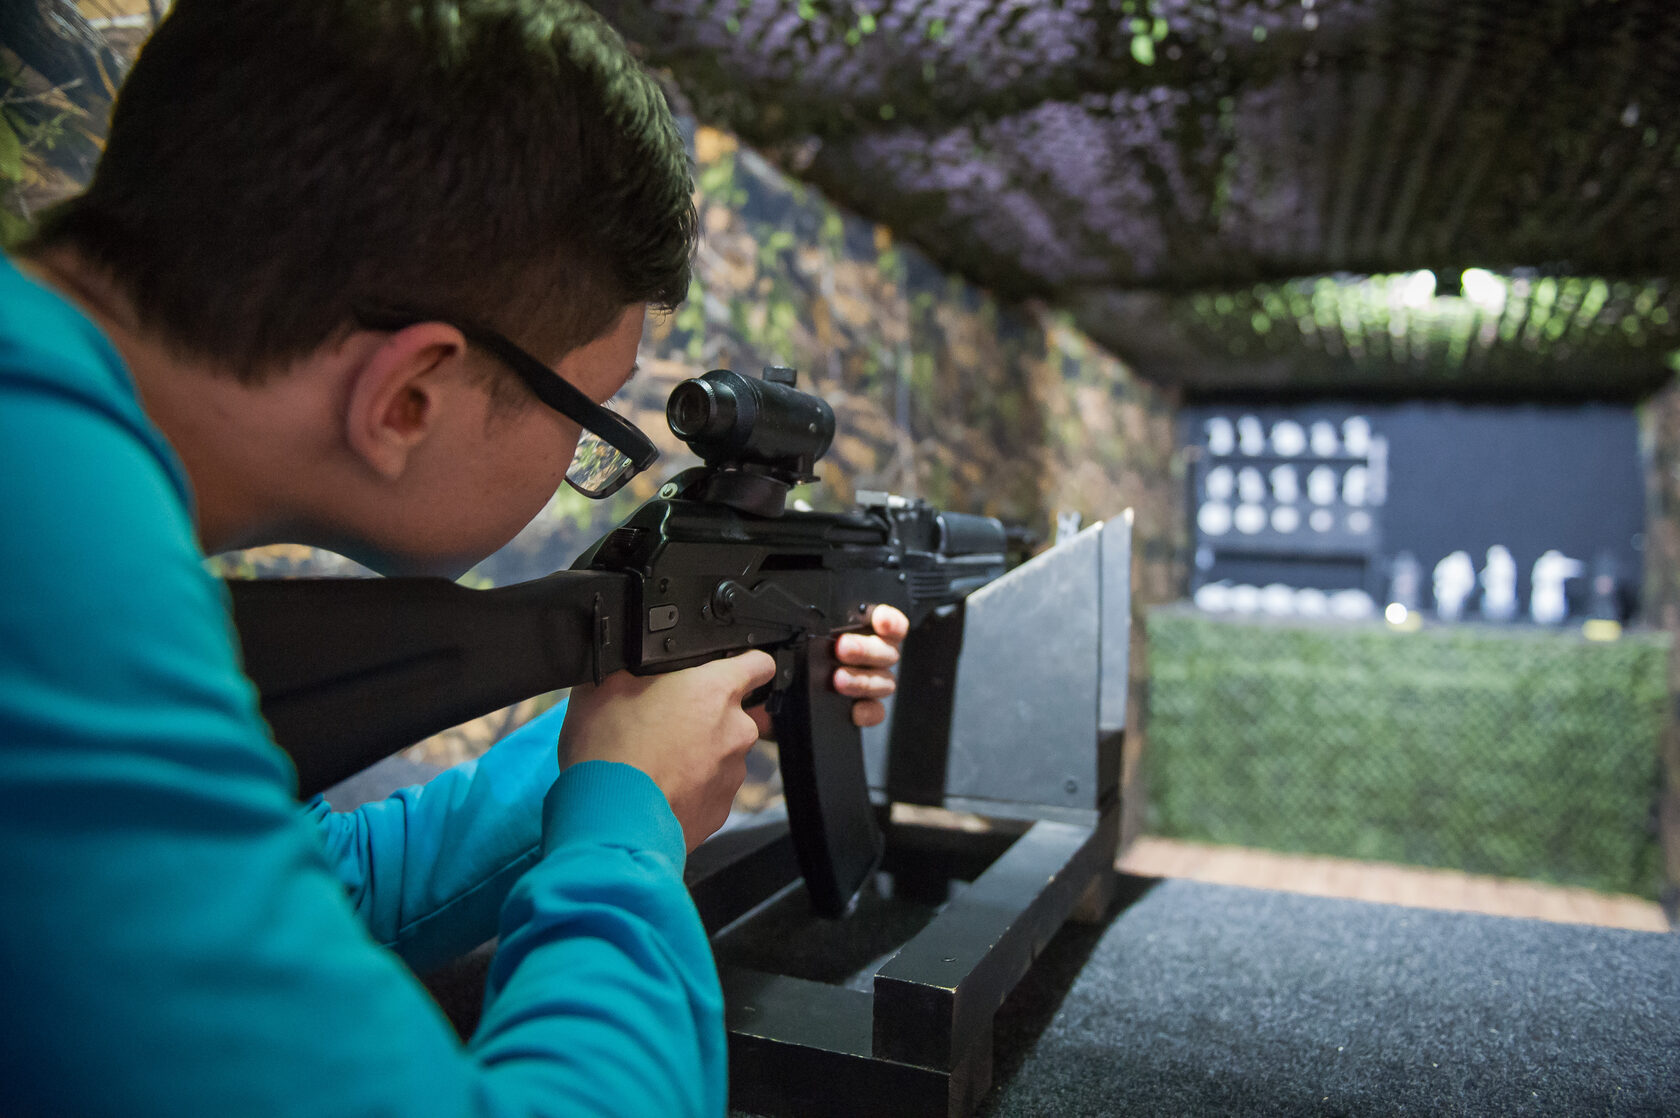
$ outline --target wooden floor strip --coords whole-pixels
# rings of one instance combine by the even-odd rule
[[[1366,862],[1330,857],[1281,854],[1253,849],[1207,845],[1145,836],[1135,841],[1123,854],[1118,865],[1126,872],[1428,908],[1473,912],[1649,931],[1669,931],[1669,925],[1660,905],[1634,896],[1601,894],[1584,888],[1556,886],[1435,869]]]

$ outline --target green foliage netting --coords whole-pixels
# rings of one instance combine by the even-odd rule
[[[1166,837],[1438,867],[1654,896],[1662,883],[1654,822],[1668,637],[1641,633],[1610,644],[1591,644],[1572,634],[1466,626],[1396,634],[1379,625],[1348,627],[1219,622],[1189,612],[1165,609],[1148,618],[1151,684],[1146,766],[1150,832]]]
[[[1680,325],[1671,285],[1680,253],[1680,5],[1668,0],[1143,0],[1088,4],[907,0],[861,5],[812,0],[597,0],[596,6],[674,80],[704,121],[732,130],[844,207],[887,225],[939,265],[1005,296],[1051,298],[1145,378],[1193,391],[1639,397],[1667,380]],[[1494,312],[1456,294],[1459,275],[1488,269],[1531,293]],[[1444,283],[1436,306],[1390,306],[1381,276],[1434,268]]]

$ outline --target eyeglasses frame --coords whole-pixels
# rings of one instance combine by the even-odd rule
[[[598,492],[587,492],[566,478],[575,490],[592,499],[607,499],[659,459],[659,451],[650,439],[628,419],[592,400],[563,376],[496,330],[450,316],[382,307],[357,307],[353,313],[357,323],[369,330],[394,331],[427,322],[437,322],[457,330],[469,343],[493,355],[515,374],[541,402],[622,453],[633,466],[608,488]]]

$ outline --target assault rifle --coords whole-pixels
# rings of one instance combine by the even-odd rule
[[[913,648],[918,625],[1004,572],[1011,538],[996,518],[936,511],[924,502],[866,493],[855,510],[832,515],[787,509],[788,491],[809,480],[834,436],[834,413],[821,398],[797,390],[793,369],[771,368],[759,380],[719,369],[677,385],[668,400],[667,422],[705,463],[677,474],[623,523],[584,552],[569,571],[486,591],[428,578],[232,580],[228,583],[247,667],[276,740],[296,761],[301,794],[310,795],[429,734],[537,694],[601,678],[623,668],[642,675],[683,668],[750,648],[766,649],[778,664],[766,698],[776,732],[793,843],[816,911],[841,916],[879,861],[883,843],[868,794],[859,732],[850,719],[851,701],[832,690],[836,636],[868,629],[874,605],[890,603],[909,615]]]

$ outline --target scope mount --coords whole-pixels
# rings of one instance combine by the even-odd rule
[[[712,502],[756,516],[767,518],[780,517],[786,510],[787,495],[793,487],[815,479],[814,475],[806,476],[754,463],[743,463],[729,466],[696,466],[682,471],[670,478],[659,490],[660,498]]]

